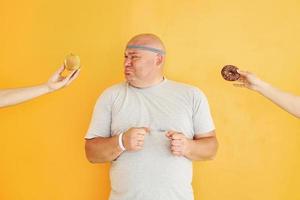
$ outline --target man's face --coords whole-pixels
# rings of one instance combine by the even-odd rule
[[[146,80],[150,77],[159,73],[159,68],[156,63],[157,61],[157,55],[156,53],[138,49],[126,49],[125,53],[124,64],[124,71],[125,77],[127,81],[141,81]]]

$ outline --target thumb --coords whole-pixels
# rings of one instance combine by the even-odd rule
[[[237,72],[243,76],[247,76],[249,73],[249,72],[238,69]]]
[[[174,132],[172,131],[168,131],[167,133],[166,131],[166,135],[165,133],[166,137],[168,137],[170,139],[172,139],[172,137],[174,134]]]
[[[150,131],[150,128],[146,127],[140,127],[140,129],[142,129],[147,133],[151,132]]]
[[[62,66],[54,72],[50,78],[51,81],[55,81],[59,79],[61,72],[65,71],[64,70],[64,66]]]

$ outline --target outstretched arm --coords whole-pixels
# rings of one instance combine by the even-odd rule
[[[47,83],[45,83],[38,85],[30,87],[19,88],[9,89],[4,89],[0,90],[0,108],[3,107],[17,104],[34,98],[54,91],[64,87],[70,84],[73,80],[77,78],[79,74],[79,70],[77,70],[72,73],[68,76],[64,78],[60,76],[60,74],[64,69],[63,65],[62,67],[57,70],[50,78]]]
[[[282,91],[277,88],[274,87],[268,83],[260,79],[254,74],[250,72],[240,70],[238,71],[241,75],[240,79],[238,80],[239,84],[233,84],[236,86],[240,87],[244,87],[255,91],[261,94],[282,108],[291,114],[299,118],[300,118],[300,96],[297,96],[287,92]]]

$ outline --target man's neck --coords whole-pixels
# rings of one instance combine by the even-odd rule
[[[153,86],[154,86],[160,83],[164,80],[164,76],[159,76],[161,77],[157,77],[157,78],[150,81],[135,81],[129,82],[130,85],[137,88],[147,88]]]

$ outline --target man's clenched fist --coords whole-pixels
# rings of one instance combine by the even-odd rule
[[[123,143],[126,150],[131,151],[137,151],[143,149],[144,143],[145,135],[149,133],[150,129],[146,127],[142,127],[138,128],[134,127],[129,129],[123,134]]]
[[[190,140],[187,138],[186,138],[184,134],[178,132],[172,131],[168,131],[166,134],[166,135],[170,140],[170,149],[173,155],[180,156],[185,156],[188,154],[189,148],[189,144]]]

